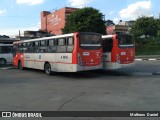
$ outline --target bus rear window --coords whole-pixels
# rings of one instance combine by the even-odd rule
[[[127,35],[123,34],[125,35],[118,35],[118,43],[119,47],[134,47],[134,37],[131,35]]]
[[[90,34],[92,35],[83,34],[85,35],[80,35],[80,48],[87,50],[93,50],[101,48],[101,36],[99,35]]]

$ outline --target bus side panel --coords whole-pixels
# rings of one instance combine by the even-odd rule
[[[72,72],[73,70],[72,57],[72,53],[57,53],[56,56],[56,61],[57,65],[56,69],[57,67],[56,71],[61,72]],[[53,71],[55,71],[54,69]]]
[[[12,63],[13,55],[10,53],[4,53],[0,55],[0,58],[4,58],[5,59],[7,63]]]
[[[35,54],[33,53],[24,53],[24,67],[31,68],[36,68],[37,70],[37,67],[35,63],[36,63],[36,60],[34,59],[35,57],[34,58]]]
[[[44,66],[46,62],[49,62],[51,66],[51,68],[55,69],[56,68],[55,63],[55,54],[53,53],[25,53],[24,58],[25,56],[25,67],[37,69],[44,70]]]

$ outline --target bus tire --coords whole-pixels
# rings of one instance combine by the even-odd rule
[[[18,63],[18,69],[23,70],[25,68],[22,66],[22,62],[20,60]]]
[[[7,61],[3,58],[0,58],[0,65],[6,65]]]
[[[45,63],[44,68],[44,70],[47,75],[52,75],[51,66],[49,63]]]

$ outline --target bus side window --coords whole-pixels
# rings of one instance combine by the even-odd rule
[[[74,41],[73,37],[69,37],[71,38],[67,38],[67,52],[72,52],[74,47]]]
[[[20,42],[18,45],[18,52],[21,53],[23,52],[23,46]]]
[[[1,46],[0,51],[0,53],[6,53],[6,46]]]
[[[6,53],[12,53],[12,46],[6,46]]]
[[[26,53],[27,51],[27,44],[25,43],[23,43],[23,52]]]
[[[28,54],[30,52],[32,52],[31,43],[32,42],[27,42],[27,50]]]
[[[56,52],[56,41],[55,43],[56,39],[51,39],[53,40],[48,40],[48,51],[49,53],[53,53]]]
[[[65,53],[66,51],[66,43],[65,42],[66,38],[59,38],[58,41],[57,52],[61,53]]]
[[[40,40],[40,45],[39,49],[41,53],[46,53],[47,51],[47,41],[45,40],[41,41]]]
[[[113,47],[113,39],[107,39],[103,40],[103,52],[111,52]]]
[[[3,53],[3,46],[0,46],[0,53]]]
[[[34,42],[32,44],[33,48],[33,52],[36,53],[40,52],[39,51],[39,41]]]

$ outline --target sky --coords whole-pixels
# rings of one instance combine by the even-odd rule
[[[40,28],[41,23],[40,18],[40,12],[45,11],[49,11],[54,12],[54,11],[64,7],[76,7],[74,8],[92,7],[98,9],[99,11],[105,15],[105,19],[107,20],[109,19],[115,21],[113,22],[118,24],[119,20],[126,21],[131,20],[135,20],[140,16],[154,16],[155,18],[159,18],[160,10],[160,0],[1,0],[0,7],[0,35],[8,35],[12,37],[18,35],[20,29],[20,31],[23,36],[23,31],[26,30],[39,30]]]

